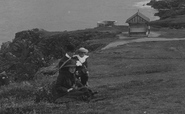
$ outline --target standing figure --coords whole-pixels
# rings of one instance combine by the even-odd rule
[[[89,53],[88,52],[88,50],[82,47],[83,48],[79,48],[78,52],[77,50],[78,54],[73,56],[76,57],[78,59],[77,62],[76,77],[81,80],[81,82],[84,86],[88,86],[89,71],[88,70],[88,64],[87,60],[89,56],[85,54]]]

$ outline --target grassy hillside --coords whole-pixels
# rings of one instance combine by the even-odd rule
[[[56,81],[57,74],[54,75],[50,74],[45,75],[41,73],[34,81],[26,81],[19,83],[12,83],[7,86],[1,87],[0,92],[0,113],[5,114],[23,114],[27,113],[34,114],[62,114],[60,113],[67,114],[116,114],[148,114],[181,114],[185,113],[185,101],[184,97],[185,91],[184,77],[185,57],[185,41],[168,41],[166,42],[155,42],[133,43],[105,50],[98,49],[94,51],[90,52],[89,64],[90,76],[89,82],[91,89],[99,91],[99,92],[93,100],[89,102],[72,102],[61,104],[56,104],[48,102],[46,99],[39,103],[34,103],[35,95],[34,95],[38,87],[49,86],[55,79]],[[160,31],[164,37],[172,36],[170,38],[184,36],[184,32],[179,30],[177,35],[177,30],[170,29],[170,33],[175,33],[168,35],[169,29],[160,29]],[[104,42],[109,43],[111,39],[93,39],[91,43]],[[47,92],[43,97],[50,97]]]
[[[185,28],[185,15],[177,15],[179,16],[175,16],[168,18],[160,20],[158,20],[150,22],[150,25],[156,27],[165,27],[174,28],[178,29]]]

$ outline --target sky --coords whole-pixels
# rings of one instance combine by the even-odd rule
[[[150,1],[144,0],[0,0],[0,43],[7,41],[11,41],[15,37],[15,33],[24,30],[29,30],[35,28],[41,28],[50,31],[58,31],[83,29],[88,28],[92,28],[96,26],[98,21],[111,20],[115,20],[120,25],[126,25],[125,21],[131,16],[139,10],[142,13],[147,16],[152,20],[158,19],[153,16],[155,11],[147,6],[142,7],[144,3],[145,4]]]

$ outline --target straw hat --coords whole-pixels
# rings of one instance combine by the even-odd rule
[[[81,48],[80,47],[78,51],[84,53],[88,53],[88,50],[82,47]]]

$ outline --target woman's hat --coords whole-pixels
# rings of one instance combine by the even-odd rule
[[[63,66],[66,67],[76,67],[76,61],[71,59],[72,60],[70,60]]]
[[[84,53],[88,53],[88,50],[82,47],[81,48],[80,47],[78,51]]]

